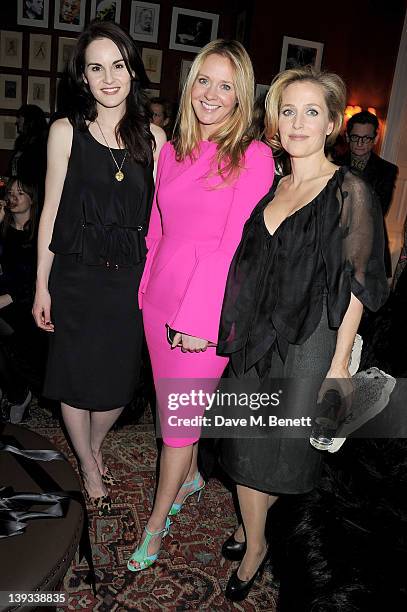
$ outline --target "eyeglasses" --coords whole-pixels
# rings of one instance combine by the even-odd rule
[[[371,142],[374,141],[375,137],[376,136],[370,137],[372,136],[359,136],[355,134],[353,134],[349,136],[350,141],[356,143],[362,142],[362,144],[366,144]]]

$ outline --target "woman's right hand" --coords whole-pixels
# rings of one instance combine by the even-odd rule
[[[32,312],[33,316],[38,327],[43,330],[49,332],[54,332],[54,326],[51,320],[51,298],[48,289],[37,289],[36,292]]]
[[[180,344],[182,352],[202,352],[206,351],[209,344],[207,340],[192,336],[179,332],[177,332],[174,337],[172,348],[174,348]]]

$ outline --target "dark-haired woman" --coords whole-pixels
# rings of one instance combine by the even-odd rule
[[[31,314],[35,286],[37,221],[38,204],[36,187],[16,177],[12,177],[7,186],[5,200],[0,201],[0,387],[2,391],[2,406],[3,416],[13,422],[20,422],[31,400],[31,389],[39,393],[42,383],[46,346],[45,339],[34,323]]]
[[[63,419],[79,460],[85,490],[93,506],[103,513],[111,508],[106,486],[112,478],[101,454],[103,440],[127,403],[131,400],[138,380],[142,337],[142,323],[137,304],[137,289],[143,269],[146,250],[144,239],[153,187],[153,151],[154,141],[140,88],[146,81],[143,65],[132,40],[115,24],[94,22],[80,36],[69,67],[76,107],[69,118],[57,120],[50,128],[45,203],[39,230],[37,289],[33,312],[38,326],[52,335],[45,382],[44,395],[61,401]]]

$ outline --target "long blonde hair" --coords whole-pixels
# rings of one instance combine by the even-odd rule
[[[203,64],[208,56],[216,54],[229,59],[234,69],[234,84],[237,102],[234,110],[224,125],[219,127],[209,140],[218,144],[216,157],[217,167],[216,172],[224,179],[234,176],[239,172],[241,160],[252,139],[247,132],[252,120],[254,97],[254,77],[252,64],[249,55],[239,41],[218,39],[207,44],[195,58],[184,86],[176,122],[174,145],[178,161],[182,161],[188,156],[193,157],[201,139],[200,126],[192,106],[191,97],[191,91]]]
[[[280,141],[278,130],[279,115],[280,111],[283,92],[287,86],[295,82],[302,81],[306,81],[319,85],[323,90],[326,104],[328,109],[329,118],[334,124],[333,131],[326,137],[326,145],[329,146],[335,142],[343,124],[345,105],[346,107],[346,87],[340,76],[334,73],[326,72],[320,72],[310,67],[305,67],[286,70],[278,74],[273,80],[266,97],[265,134],[267,141],[276,153],[281,152],[283,148]]]

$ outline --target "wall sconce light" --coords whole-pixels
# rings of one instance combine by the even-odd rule
[[[363,110],[361,106],[357,105],[350,105],[346,106],[344,114],[345,114],[345,119],[347,120],[349,119],[354,115],[361,112]],[[376,117],[377,113],[375,107],[369,107],[368,106],[367,111],[375,115]]]

